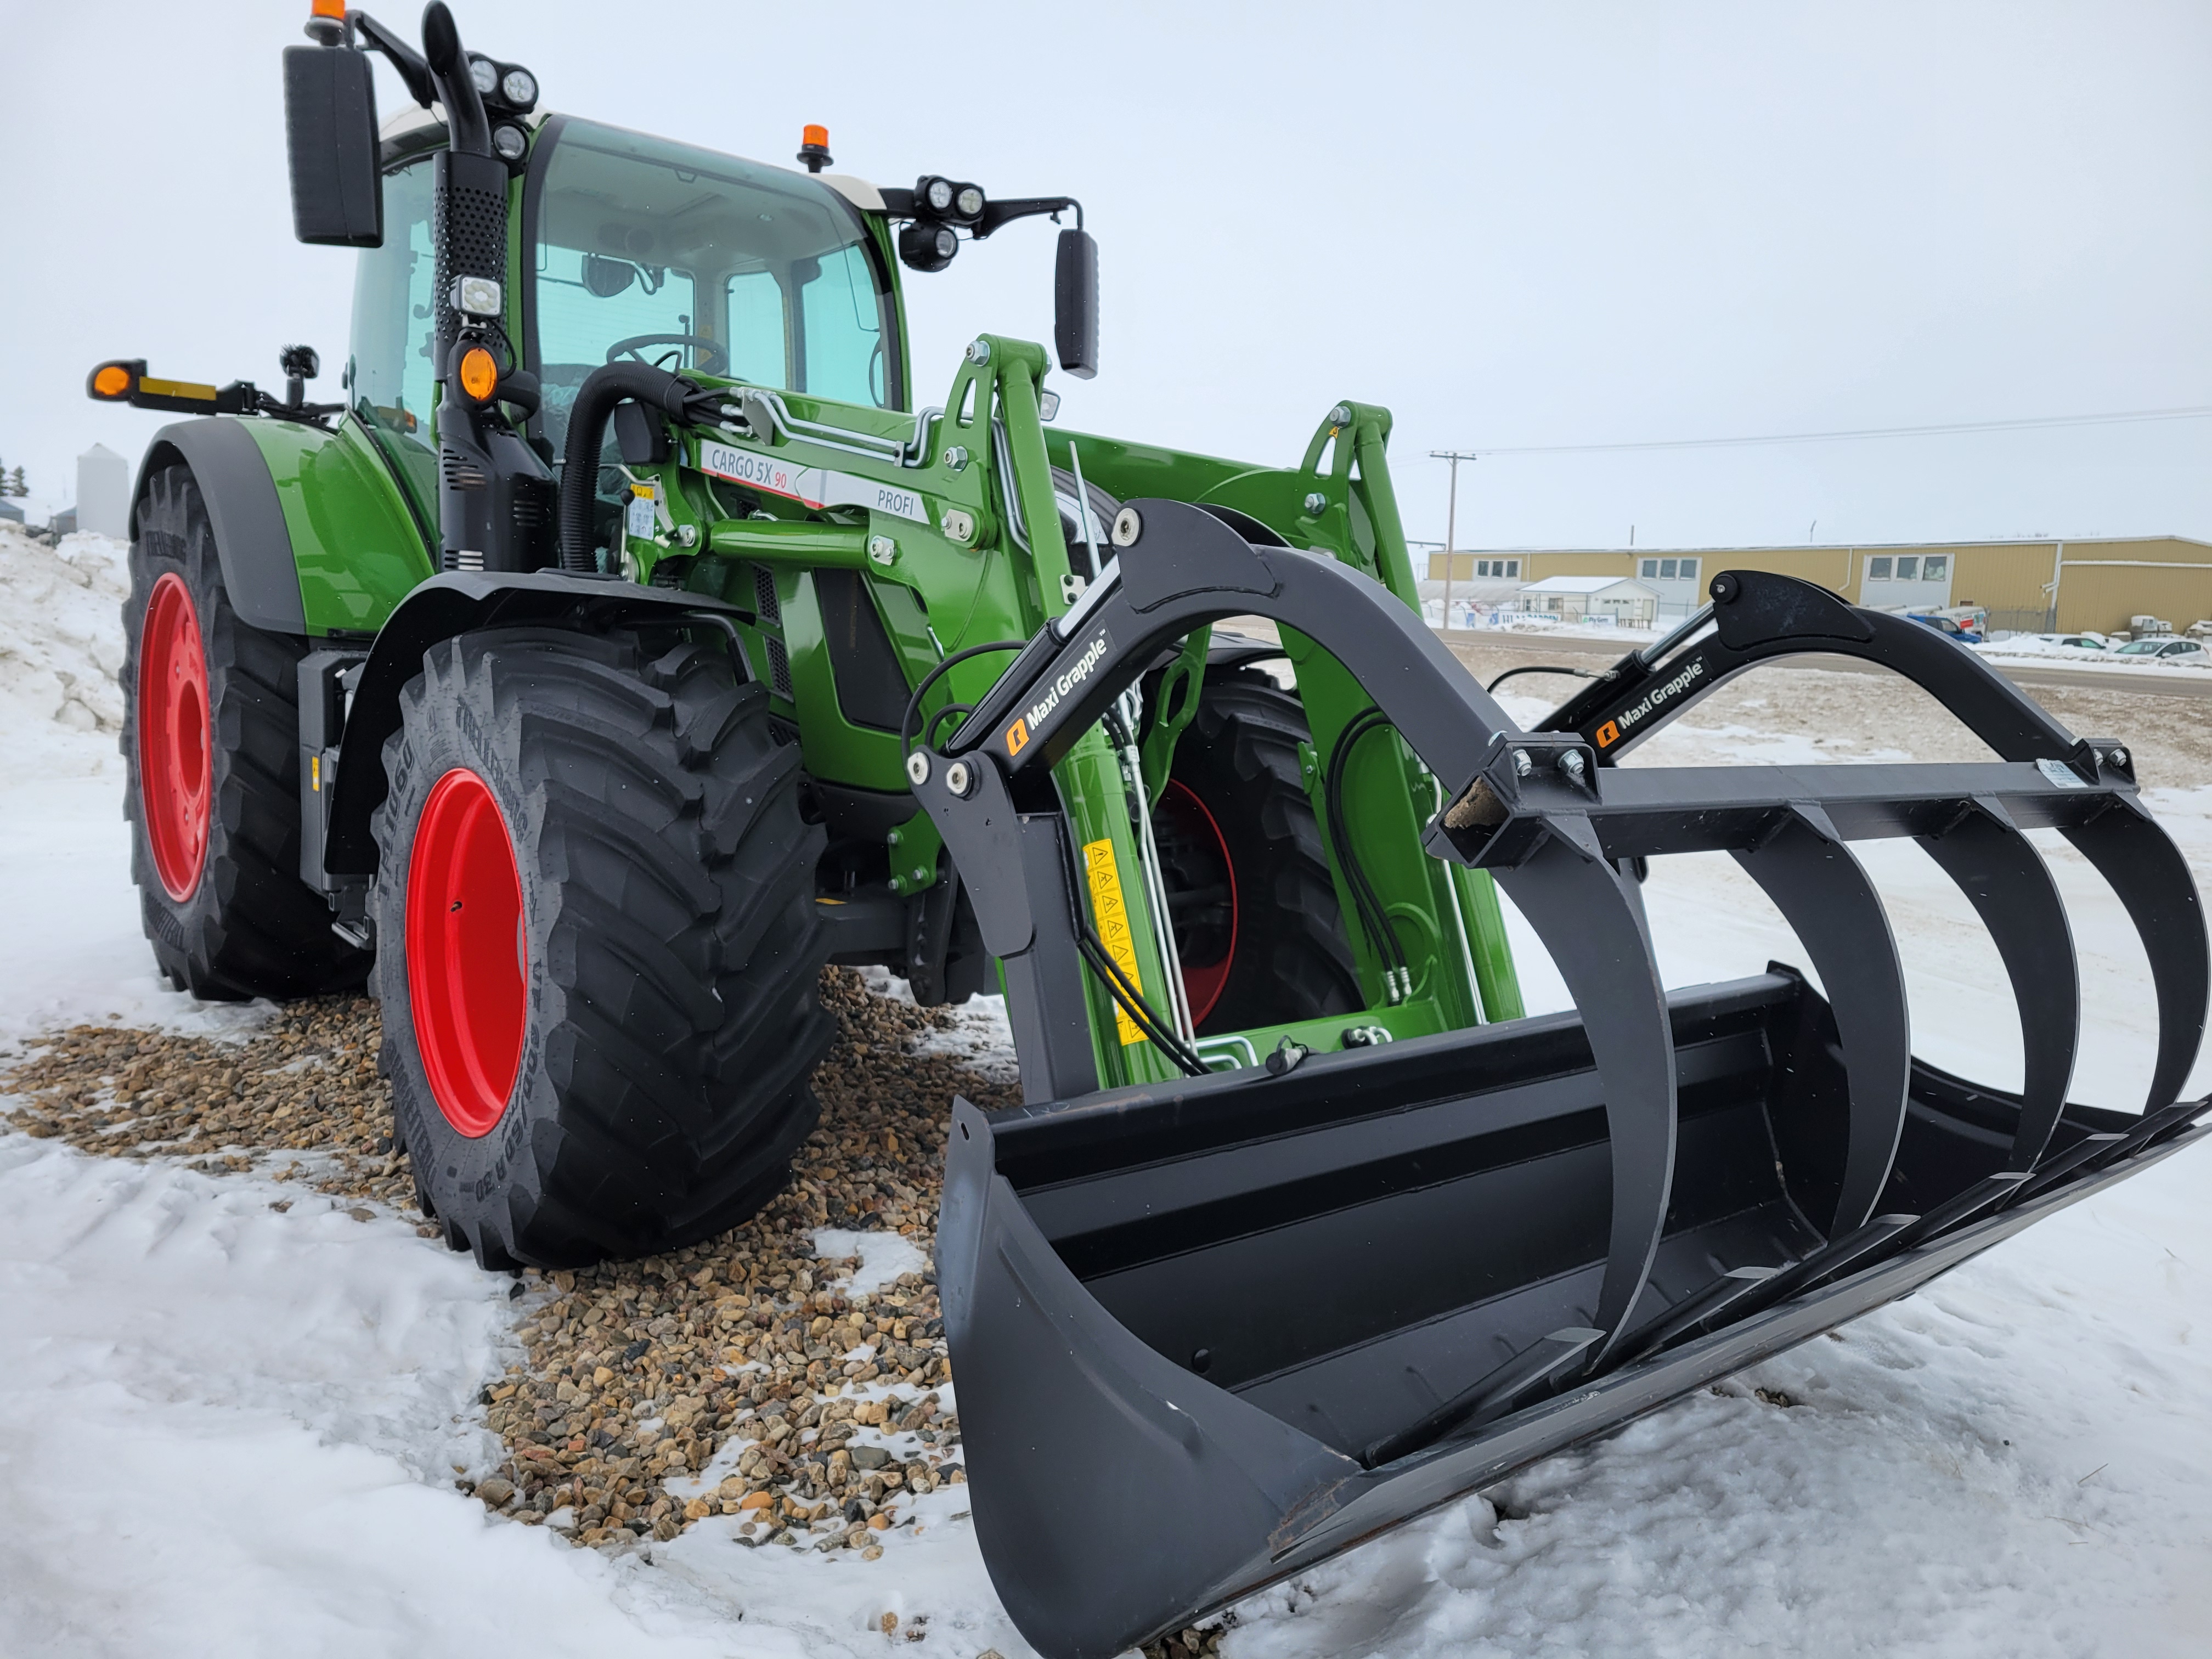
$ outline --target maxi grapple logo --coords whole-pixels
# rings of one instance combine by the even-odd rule
[[[1060,672],[1036,702],[1008,724],[1002,734],[1003,747],[1010,757],[1018,754],[1028,744],[1042,736],[1066,699],[1088,679],[1112,647],[1109,632],[1102,627],[1093,635],[1074,661]]]
[[[1600,726],[1592,738],[1596,747],[1602,750],[1618,744],[1623,735],[1668,702],[1676,699],[1704,677],[1706,665],[1703,659],[1694,659],[1672,678],[1649,691],[1636,704]]]

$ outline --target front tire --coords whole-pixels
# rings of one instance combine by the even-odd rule
[[[362,982],[369,959],[331,933],[329,904],[301,880],[297,667],[307,641],[244,623],[230,604],[203,495],[189,468],[174,465],[155,472],[140,504],[130,562],[132,587],[123,612],[126,653],[122,675],[126,817],[133,825],[132,876],[140,891],[143,924],[161,970],[175,988],[205,1000],[289,999],[348,991]]]
[[[1304,783],[1299,746],[1311,740],[1302,703],[1256,671],[1209,673],[1193,721],[1176,744],[1169,783],[1154,815],[1168,902],[1195,1027],[1201,1036],[1347,1012],[1364,1006],[1317,821]]]
[[[512,629],[477,631],[435,647],[402,696],[402,723],[384,753],[391,793],[374,817],[380,864],[373,900],[380,949],[374,979],[398,1133],[450,1243],[490,1266],[567,1267],[676,1249],[726,1231],[752,1214],[787,1182],[791,1156],[819,1115],[808,1079],[835,1030],[817,989],[826,951],[812,896],[823,833],[800,820],[798,752],[773,740],[763,688],[738,681],[727,655],[666,634]]]

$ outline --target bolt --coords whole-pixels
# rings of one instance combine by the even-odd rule
[[[1532,758],[1526,750],[1516,750],[1513,757],[1513,768],[1516,777],[1526,778],[1532,775],[1534,765]]]
[[[948,766],[945,777],[945,787],[954,796],[964,799],[971,793],[975,781],[971,769],[966,761],[955,761]]]
[[[699,539],[699,533],[696,526],[684,525],[677,527],[675,532],[676,541],[682,546],[688,548],[696,546]]]
[[[990,345],[987,340],[979,338],[971,342],[965,349],[965,357],[969,363],[980,365],[988,362],[990,356]]]
[[[917,788],[927,782],[930,775],[930,764],[927,752],[917,750],[908,756],[906,763],[906,770],[911,784]]]
[[[1118,514],[1111,527],[1110,538],[1115,547],[1127,548],[1135,544],[1142,532],[1141,518],[1134,508],[1124,507]]]
[[[1305,496],[1303,503],[1306,514],[1310,517],[1318,517],[1328,507],[1327,496],[1320,492],[1312,492]]]
[[[871,538],[867,544],[867,550],[871,559],[881,565],[890,567],[896,557],[896,544],[890,536],[878,535]]]
[[[953,447],[945,450],[943,459],[946,468],[956,472],[964,470],[969,458],[968,450],[963,447]]]
[[[2129,756],[2124,748],[2114,748],[2107,757],[2112,767],[2124,769],[2129,763]]]
[[[1579,751],[1571,750],[1561,756],[1557,763],[1559,769],[1572,781],[1579,783],[1583,778],[1585,769],[1584,759]]]
[[[1347,404],[1340,404],[1333,408],[1330,414],[1331,423],[1340,428],[1348,426],[1352,421],[1352,412]]]
[[[909,879],[917,884],[927,884],[929,872],[924,867],[917,866],[911,872]]]

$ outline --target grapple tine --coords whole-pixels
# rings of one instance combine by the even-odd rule
[[[1834,1013],[1849,1085],[1848,1150],[1830,1237],[1849,1235],[1868,1221],[1887,1182],[1904,1123],[1911,1066],[1909,1022],[1901,968],[1886,914],[1862,866],[1817,807],[1800,804],[1778,833],[1758,848],[1734,854],[1782,912],[1819,970]]]
[[[2127,1137],[2118,1132],[2091,1133],[2035,1171],[2006,1200],[2007,1206],[2032,1199],[2115,1151]]]
[[[1942,835],[1920,838],[1920,844],[1972,902],[1998,950],[2011,984],[2021,1025],[2025,1060],[2021,1118],[2006,1167],[2029,1170],[2041,1156],[2063,1110],[2077,1053],[2080,1022],[2078,969],[2067,915],[2048,868],[1998,802],[1986,799]]]
[[[1887,1250],[1895,1237],[1917,1223],[1918,1217],[1905,1214],[1881,1215],[1799,1261],[1787,1266],[1753,1285],[1742,1295],[1727,1301],[1718,1311],[1725,1311],[1732,1322],[1794,1296]],[[1710,1312],[1687,1328],[1711,1328],[1714,1315]]]
[[[1363,1449],[1358,1461],[1370,1470],[1424,1447],[1463,1426],[1474,1425],[1504,1411],[1538,1384],[1561,1371],[1606,1334],[1596,1328],[1571,1327],[1550,1333],[1402,1431],[1378,1439]]]
[[[1680,1299],[1625,1338],[1619,1349],[1621,1363],[1630,1363],[1662,1347],[1687,1332],[1721,1314],[1782,1270],[1778,1267],[1741,1267],[1729,1271],[1701,1291]]]
[[[2176,1101],[2199,1050],[2206,1024],[2208,994],[2212,994],[2212,957],[2201,901],[2183,854],[2136,800],[2117,797],[2112,806],[2085,823],[2063,830],[2068,839],[2108,882],[2136,927],[2150,964],[2160,1018],[2159,1048],[2144,1110],[2154,1113]]]
[[[1611,862],[1555,835],[1523,864],[1499,872],[1500,884],[1542,939],[1581,1013],[1605,1098],[1612,1180],[1608,1254],[1593,1324],[1607,1334],[1590,1353],[1589,1368],[1602,1366],[1644,1291],[1664,1224],[1672,1184],[1676,1139],[1676,1069],[1666,999],[1639,907],[1623,889],[1623,878]]]

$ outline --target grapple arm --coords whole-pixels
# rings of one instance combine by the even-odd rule
[[[1748,580],[1720,599],[1696,683],[1792,650],[1845,650],[1908,673],[1989,736],[2000,757],[1982,766],[1604,767],[1591,719],[1652,688],[1616,684],[1559,731],[1522,732],[1408,608],[1334,560],[1246,541],[1200,507],[1140,500],[1118,558],[1073,611],[1034,638],[942,750],[924,749],[909,774],[969,885],[1022,1041],[1025,1105],[992,1115],[962,1108],[950,1146],[940,1258],[981,1538],[997,1585],[1025,1635],[1048,1656],[1110,1655],[1431,1505],[1907,1291],[2031,1220],[2174,1148],[2212,1102],[2173,1103],[2202,1037],[2208,969],[2202,908],[2181,856],[2142,807],[2121,746],[2075,739],[1969,654],[1780,577]],[[1050,768],[1171,641],[1231,614],[1260,614],[1309,636],[1358,680],[1443,787],[1428,850],[1492,872],[1550,951],[1578,1011],[1158,1085],[1091,1093],[1044,1034],[1082,1030],[1069,934],[1085,927]],[[1879,899],[1848,843],[1908,835],[1923,842],[1990,920],[2029,1021],[2027,1088],[2017,1097],[1949,1077],[1911,1059],[1903,977]],[[2064,832],[2112,878],[2149,947],[2163,1024],[2149,1112],[2138,1120],[2065,1104],[2079,1011],[2063,909],[2025,829]],[[1828,1000],[1791,972],[1669,995],[1622,864],[1638,855],[1729,850],[1774,897],[1820,967]],[[1078,1516],[1032,1473],[1035,1444],[1074,1423],[1111,1480]]]

